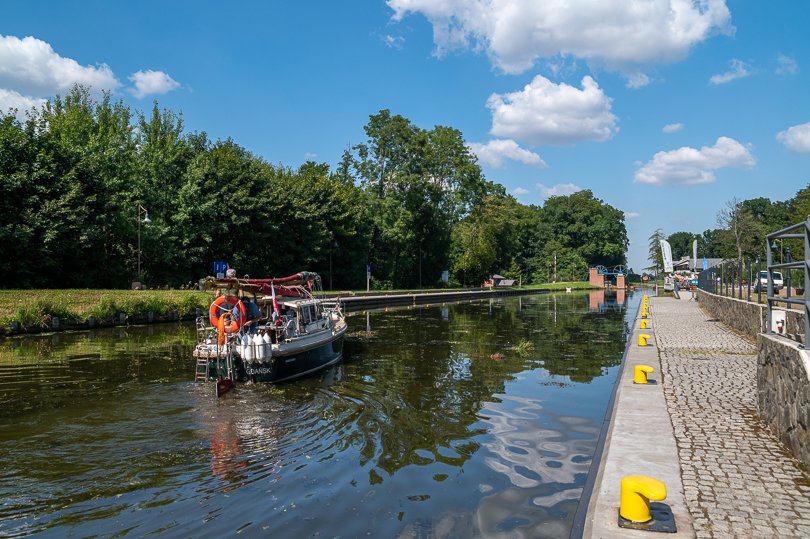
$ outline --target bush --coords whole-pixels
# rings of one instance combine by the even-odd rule
[[[198,308],[205,311],[209,308],[208,300],[196,295],[192,295],[184,295],[177,305],[177,310],[182,314],[189,314],[194,312]]]
[[[115,317],[121,311],[115,299],[109,296],[103,296],[97,305],[89,310],[89,314],[94,316],[99,319],[110,319]]]
[[[392,281],[388,280],[372,279],[370,289],[375,290],[392,290],[394,289]]]
[[[25,306],[19,308],[14,318],[20,322],[23,326],[37,326],[44,327],[48,326],[53,318],[58,318],[61,320],[75,320],[80,318],[66,307],[55,304],[47,300],[38,300],[32,304]]]

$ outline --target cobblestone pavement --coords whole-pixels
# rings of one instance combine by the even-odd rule
[[[810,482],[794,460],[757,418],[756,389],[756,346],[710,318],[685,293],[680,301],[670,297],[650,298],[653,327],[661,361],[663,388],[677,443],[686,504],[694,520],[696,538],[751,537],[810,538]]]

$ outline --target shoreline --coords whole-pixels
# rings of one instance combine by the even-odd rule
[[[348,312],[392,306],[422,305],[510,296],[557,292],[591,290],[585,283],[559,283],[549,286],[454,289],[402,291],[334,292],[323,293],[324,301],[339,301],[343,309]],[[50,333],[69,331],[83,331],[97,328],[166,323],[195,320],[206,311],[198,300],[193,311],[170,308],[143,311],[143,302],[134,305],[139,310],[127,312],[133,305],[123,304],[124,308],[115,310],[115,314],[100,317],[91,312],[98,306],[86,307],[86,312],[91,313],[83,320],[72,319],[47,313],[38,315],[38,323],[26,324],[9,316],[0,327],[0,338],[18,335]],[[129,291],[92,291],[102,297],[101,304],[107,296],[134,297],[138,300],[148,301],[149,296],[138,298],[137,294],[150,293],[152,299],[165,291],[138,291],[133,294]],[[197,300],[203,293],[195,291],[170,291]],[[21,293],[40,295],[47,298],[46,291],[17,291]],[[204,300],[209,301],[210,297],[207,293]],[[169,306],[168,302],[156,306]],[[47,302],[46,298],[36,301]],[[65,291],[52,291],[57,294]]]

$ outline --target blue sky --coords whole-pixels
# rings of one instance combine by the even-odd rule
[[[716,226],[716,213],[731,197],[785,200],[810,183],[810,40],[807,36],[810,3],[802,0],[759,2],[747,0],[652,0],[645,2],[622,0],[400,0],[352,2],[102,2],[6,0],[0,5],[0,108],[26,108],[80,83],[108,89],[138,110],[148,110],[153,100],[183,115],[187,130],[206,130],[212,138],[231,138],[267,161],[295,167],[308,159],[335,164],[346,147],[364,141],[363,126],[370,115],[385,107],[426,129],[442,124],[460,129],[479,158],[488,179],[501,183],[522,202],[540,204],[550,194],[567,194],[582,187],[624,212],[630,240],[629,264],[637,269],[647,265],[647,239],[653,230],[699,232]]]

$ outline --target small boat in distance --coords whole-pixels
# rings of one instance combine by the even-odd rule
[[[197,319],[197,344],[193,353],[197,361],[195,381],[217,380],[217,397],[233,388],[235,382],[283,382],[316,372],[340,361],[347,324],[339,302],[328,303],[312,294],[320,289],[320,275],[310,272],[300,272],[287,277],[267,279],[207,278],[200,281],[202,289],[215,289],[218,293],[207,314]],[[251,309],[257,320],[253,323],[246,325],[251,319]]]

